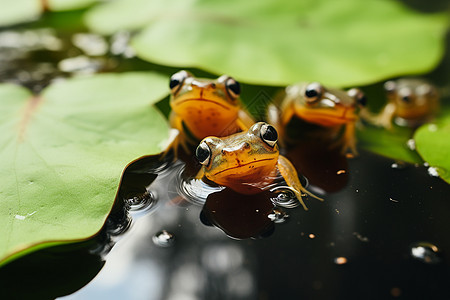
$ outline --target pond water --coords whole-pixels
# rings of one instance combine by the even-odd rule
[[[448,221],[450,210],[449,184],[431,174],[426,166],[405,164],[361,150],[358,157],[348,158],[332,152],[321,152],[319,147],[300,147],[285,153],[300,170],[309,189],[324,198],[324,203],[307,196],[308,211],[292,203],[288,190],[267,192],[254,196],[240,196],[226,189],[210,187],[200,181],[186,182],[180,180],[185,163],[162,164],[158,157],[147,157],[128,167],[114,208],[103,229],[95,238],[76,244],[58,246],[38,251],[15,261],[0,269],[0,298],[7,299],[151,299],[450,299],[450,227]],[[124,43],[128,36],[124,33],[113,38],[117,53],[104,55],[104,40],[95,36],[60,33],[49,31],[28,32],[21,27],[0,32],[0,80],[19,83],[38,91],[50,82],[75,74],[114,70],[154,69],[169,74],[178,69],[160,67],[136,60]],[[428,77],[439,85],[448,87],[450,61],[448,51],[442,64]],[[187,174],[195,174],[196,164],[188,160]],[[158,106],[167,110],[167,101]]]
[[[324,171],[332,177],[346,176],[338,191],[334,184],[334,192],[324,195],[325,202],[307,199],[308,213],[300,207],[274,209],[270,201],[261,204],[276,194],[259,195],[259,203],[248,201],[226,190],[213,191],[220,199],[209,198],[204,205],[179,197],[181,163],[162,171],[154,172],[151,167],[160,163],[156,157],[147,158],[142,167],[133,166],[129,185],[122,189],[122,195],[136,189],[139,173],[158,174],[154,182],[148,186],[149,197],[135,197],[129,213],[133,221],[128,218],[119,217],[120,222],[108,230],[114,231],[118,228],[129,228],[106,256],[106,263],[98,275],[86,286],[79,291],[62,299],[308,299],[348,299],[424,298],[443,299],[450,297],[450,281],[449,266],[450,228],[445,225],[450,207],[447,184],[438,178],[429,175],[426,167],[409,165],[399,168],[391,160],[362,151],[360,156],[348,160],[347,172],[336,174],[331,163]],[[225,214],[205,221],[205,211],[221,214],[221,208]],[[255,237],[240,240],[227,236],[225,232],[235,237],[240,234]],[[133,207],[145,202],[139,210]]]

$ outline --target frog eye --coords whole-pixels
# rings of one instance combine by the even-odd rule
[[[367,104],[367,99],[364,93],[360,89],[356,88],[353,88],[347,91],[347,93],[348,95],[354,99],[355,99],[356,103],[360,105],[361,107],[365,107]]]
[[[278,138],[278,134],[275,128],[272,126],[268,124],[263,124],[260,130],[260,135],[263,141],[271,147],[274,147],[276,143]]]
[[[313,103],[319,100],[322,96],[323,92],[323,88],[321,84],[317,82],[314,82],[307,85],[304,92],[304,97],[307,103]]]
[[[227,92],[231,98],[235,99],[238,98],[241,92],[241,90],[239,82],[234,79],[230,77],[226,80],[225,85]]]
[[[176,94],[180,89],[183,83],[186,78],[191,76],[192,75],[188,72],[184,70],[182,70],[172,75],[170,79],[169,86],[171,90],[172,94]]]
[[[398,93],[400,98],[400,100],[406,104],[411,103],[413,99],[413,95],[412,91],[408,88],[401,88]]]
[[[211,154],[211,150],[207,144],[206,142],[201,142],[197,148],[195,154],[195,155],[199,162],[203,165],[208,165],[210,161]]]
[[[384,83],[384,89],[388,94],[392,94],[395,90],[396,88],[396,84],[395,82],[391,80],[392,81],[388,81]]]

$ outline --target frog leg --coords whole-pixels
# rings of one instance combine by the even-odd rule
[[[199,171],[194,178],[195,179],[201,180],[204,176],[204,173],[203,166]]]
[[[394,103],[388,103],[384,108],[382,112],[372,120],[375,125],[381,126],[385,128],[390,129],[392,128],[392,121],[394,117],[396,111],[396,107]]]
[[[183,122],[181,118],[173,114],[170,117],[170,124],[172,128],[171,130],[173,130],[177,132],[174,134],[172,139],[169,139],[169,142],[162,156],[163,159],[168,152],[173,149],[174,157],[177,158],[178,150],[181,144],[186,153],[190,153],[190,149],[189,149],[186,135],[184,133]]]
[[[286,126],[294,115],[295,111],[289,107],[282,112],[284,113],[280,113],[280,109],[274,104],[270,104],[267,109],[267,117],[268,123],[275,127],[278,133],[279,137],[279,142],[280,146],[285,146],[285,142],[286,142],[288,138],[285,130]]]
[[[300,202],[304,209],[304,210],[308,210],[302,198],[302,192],[307,194],[323,202],[323,199],[314,195],[310,192],[305,189],[301,184],[296,170],[292,164],[288,159],[281,155],[279,155],[277,166],[282,176],[288,185],[289,187],[293,188],[297,198]]]
[[[355,123],[348,123],[350,124],[346,124],[343,138],[344,140],[344,146],[342,150],[342,151],[344,155],[348,148],[350,150],[352,154],[357,155],[358,153],[356,147],[356,140]]]
[[[282,131],[283,127],[281,123],[280,116],[280,112],[276,105],[272,104],[269,104],[267,108],[267,122],[273,126],[274,126],[280,136]]]
[[[237,124],[239,128],[243,131],[247,131],[251,126],[255,124],[255,121],[253,117],[245,110],[241,109],[238,113],[238,117],[236,121]]]

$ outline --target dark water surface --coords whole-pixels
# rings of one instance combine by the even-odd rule
[[[360,156],[349,160],[346,175],[348,182],[338,191],[325,195],[325,203],[309,198],[307,204],[310,210],[306,212],[300,207],[278,209],[289,215],[285,222],[273,223],[268,216],[274,208],[266,203],[258,206],[259,213],[248,214],[249,218],[267,220],[260,233],[263,237],[239,240],[228,237],[222,230],[200,219],[206,207],[178,198],[176,188],[180,165],[169,172],[164,172],[148,187],[156,201],[150,207],[130,212],[133,219],[131,227],[107,255],[104,267],[90,284],[64,299],[346,299],[450,299],[450,275],[449,271],[450,227],[448,223],[450,208],[449,186],[440,179],[429,175],[426,167],[409,165],[399,168],[392,167],[393,161],[363,151]],[[227,223],[248,233],[250,224],[230,214]],[[238,215],[249,208],[240,200],[233,205],[234,214]],[[236,197],[225,190],[223,201]],[[149,167],[155,160],[149,159]]]

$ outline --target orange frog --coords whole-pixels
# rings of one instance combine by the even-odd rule
[[[305,210],[308,210],[302,198],[302,193],[306,193],[320,200],[322,200],[309,192],[302,186],[299,180],[297,172],[289,160],[283,156],[279,154],[279,149],[277,144],[278,136],[276,129],[272,126],[263,122],[259,122],[251,126],[248,131],[234,134],[224,138],[214,137],[208,137],[202,140],[196,150],[196,157],[203,166],[196,178],[201,178],[205,177],[217,184],[228,187],[242,194],[254,194],[260,192],[268,187],[278,175],[282,176],[288,185],[293,191]]]
[[[179,145],[189,152],[187,144],[196,144],[200,140],[211,135],[222,137],[245,130],[246,130],[255,122],[248,112],[243,109],[239,96],[241,91],[240,84],[230,76],[224,75],[215,80],[195,78],[189,72],[182,70],[171,76],[170,83],[171,95],[170,104],[172,111],[170,117],[170,123],[172,127],[177,130],[177,134],[174,140],[170,146],[176,152]]]
[[[363,93],[358,89],[354,88],[347,91],[332,88],[328,88],[317,82],[310,83],[301,83],[289,86],[285,90],[284,96],[278,106],[270,105],[268,109],[268,121],[275,126],[284,140],[288,139],[285,129],[288,124],[294,116],[308,123],[313,124],[326,129],[321,132],[321,136],[316,138],[330,140],[330,146],[337,145],[341,147],[343,152],[349,150],[355,154],[357,153],[356,146],[355,125],[359,119],[359,115],[365,111],[366,99]]]
[[[439,104],[439,94],[437,88],[423,79],[415,78],[406,78],[402,79],[388,81],[383,85],[387,95],[388,102],[379,115],[374,118],[374,124],[388,128],[392,128],[392,121],[401,126],[416,127],[431,119],[437,111]]]

